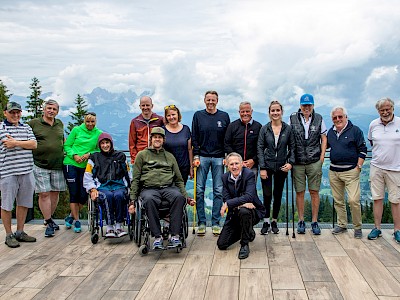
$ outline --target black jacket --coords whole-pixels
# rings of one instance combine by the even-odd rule
[[[240,176],[236,182],[231,178],[231,172],[224,173],[222,177],[223,185],[223,201],[227,203],[228,208],[228,212],[226,220],[230,219],[233,213],[235,208],[245,203],[253,203],[256,208],[258,217],[259,217],[261,221],[265,214],[265,208],[258,197],[256,189],[256,185],[255,176],[253,172],[249,169],[243,168]]]
[[[261,128],[258,140],[258,146],[257,146],[259,165],[261,170],[265,170],[268,169],[276,171],[280,169],[284,165],[289,162],[292,166],[295,162],[295,142],[291,127],[291,126],[282,121],[282,128],[279,137],[278,142],[275,148],[275,139],[272,127],[270,122]]]
[[[239,118],[233,122],[229,124],[225,135],[224,144],[224,149],[226,154],[230,153],[235,152],[241,155],[244,160],[253,159],[255,163],[254,167],[257,167],[258,160],[257,155],[257,141],[259,134],[262,125],[258,122],[253,119],[252,124],[247,124],[247,127]],[[245,135],[246,131],[246,154],[244,153],[245,143]]]

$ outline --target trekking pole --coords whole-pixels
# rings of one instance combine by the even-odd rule
[[[296,238],[295,233],[295,227],[294,214],[295,216],[294,207],[294,195],[293,191],[294,187],[293,178],[293,171],[291,171],[291,191],[292,207],[292,217],[293,229],[292,238]]]
[[[335,201],[333,197],[332,204],[332,227],[334,230],[335,224]]]
[[[286,234],[288,237],[289,233],[288,227],[289,219],[288,205],[289,193],[288,186],[289,182],[288,181],[288,176],[286,179]]]
[[[192,225],[193,229],[192,230],[192,234],[195,234],[195,230],[196,216],[197,196],[197,188],[196,190],[197,182],[197,166],[195,166],[194,169],[194,199],[195,203],[193,207],[193,221]]]

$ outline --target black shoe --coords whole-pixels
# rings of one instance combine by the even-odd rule
[[[238,257],[240,259],[246,259],[249,255],[250,252],[249,247],[248,245],[242,245],[239,252]]]
[[[274,234],[278,234],[279,232],[279,230],[277,226],[277,222],[276,221],[272,221],[271,225],[271,229]]]
[[[256,236],[256,234],[253,228],[251,228],[250,235],[250,242],[253,242]]]
[[[263,226],[260,233],[262,234],[260,235],[267,235],[270,230],[270,224],[268,222],[264,222],[263,225]]]

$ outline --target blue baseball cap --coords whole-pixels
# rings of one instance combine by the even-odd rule
[[[305,94],[301,96],[300,101],[300,105],[314,105],[314,99],[312,95],[310,94]]]

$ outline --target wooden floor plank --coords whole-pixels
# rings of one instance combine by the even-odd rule
[[[240,261],[240,267],[241,269],[246,268],[252,269],[257,268],[269,268],[268,259],[266,248],[266,241],[265,236],[259,235],[257,235],[254,241],[249,244],[250,250],[250,254],[248,258]]]
[[[338,300],[342,300],[343,298],[335,282],[306,282],[304,283],[306,288],[307,294],[310,300],[328,300],[333,299]]]
[[[185,260],[187,255],[189,252],[194,241],[194,236],[190,232],[186,241],[186,248],[183,248],[182,252],[178,254],[174,249],[171,249],[167,251],[163,251],[158,261],[158,263],[162,263],[162,264],[166,263],[170,263],[183,264]]]
[[[0,297],[0,300],[11,300],[9,299],[18,300],[26,300],[33,299],[34,296],[41,291],[41,289],[33,288],[18,288],[14,287],[16,288],[12,288]]]
[[[317,247],[314,242],[298,242],[292,244],[292,248],[301,274],[303,282],[310,281],[321,281],[325,282],[334,281]]]
[[[29,275],[41,266],[39,265],[31,265],[19,264],[15,264],[8,269],[2,273],[0,275],[0,285],[4,285],[12,287],[22,280],[23,280]]]
[[[138,293],[138,291],[107,291],[105,295],[100,299],[105,300],[118,300],[122,299],[127,300],[135,299]]]
[[[313,236],[313,240],[317,246],[320,252],[323,257],[336,256],[347,256],[347,253],[346,253],[341,245],[335,237],[331,232],[331,230],[322,230],[323,235],[322,233],[320,236]]]
[[[273,296],[272,291],[272,285],[270,279],[270,274],[268,269],[241,269],[240,272],[239,300],[254,300],[261,299],[259,300],[268,299],[272,299]]]
[[[305,290],[273,290],[274,300],[305,300],[309,299]]]
[[[374,240],[363,239],[363,241],[366,245],[369,250],[387,267],[400,267],[400,256],[398,251],[386,240],[382,238],[378,238],[380,239]]]
[[[194,255],[196,254],[207,255],[214,255],[216,248],[217,237],[213,236],[211,232],[211,228],[207,228],[207,231],[205,236],[201,237],[196,236],[196,237],[190,249],[190,253]]]
[[[217,249],[214,255],[213,261],[210,273],[210,275],[234,276],[239,276],[240,262],[238,258],[238,254],[240,247],[240,243],[236,243],[231,246],[226,250],[221,250]]]
[[[387,268],[391,273],[397,280],[398,281],[400,282],[400,267],[387,267]]]
[[[181,270],[182,266],[178,264],[156,264],[143,286],[135,299],[169,299],[176,281]]]
[[[382,231],[382,236],[387,242],[393,246],[396,251],[400,252],[400,244],[396,243],[393,237],[393,229],[385,229],[383,230]]]
[[[40,291],[33,299],[36,300],[44,300],[48,299],[49,300],[56,299],[60,300],[63,299],[67,299],[69,295],[73,293],[75,289],[86,277],[58,277],[53,280]]]
[[[192,299],[190,300],[204,299],[204,296],[207,285],[213,257],[208,255],[198,255],[188,254],[188,255],[180,273],[170,299]]]
[[[378,299],[370,287],[351,260],[350,258],[346,257],[324,257],[325,261],[344,299],[349,300],[358,300],[362,299],[365,300],[374,299]]]
[[[239,277],[225,276],[210,276],[208,282],[204,299],[226,299],[233,300],[238,299],[239,287]]]

